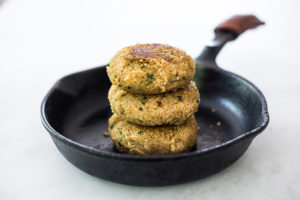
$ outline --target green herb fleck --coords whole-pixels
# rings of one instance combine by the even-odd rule
[[[140,68],[142,69],[147,66],[144,65],[141,65]]]
[[[171,51],[171,55],[174,55],[174,53],[175,52]]]
[[[175,80],[173,80],[169,83],[173,84],[177,81]]]
[[[139,130],[138,133],[139,135],[143,133],[143,131]]]
[[[128,58],[125,59],[127,60],[131,63],[135,62],[134,61],[134,59]]]
[[[152,81],[154,77],[154,74],[149,74],[147,73],[148,84],[152,84]]]
[[[111,131],[114,127],[114,124],[113,124],[111,125],[110,126]]]
[[[108,66],[110,66],[109,62],[107,65]]]
[[[141,101],[142,104],[145,105],[145,98],[142,98]]]

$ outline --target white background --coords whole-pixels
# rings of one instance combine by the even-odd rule
[[[155,1],[123,1],[35,0],[0,0],[0,176],[0,199],[131,199],[223,199],[227,200],[242,199],[300,199],[300,193],[300,108],[299,104],[300,96],[300,37],[300,1],[265,1],[261,0],[243,1],[188,1]],[[61,156],[41,124],[39,111],[42,98],[55,81],[66,74],[105,64],[121,48],[130,44],[151,42],[166,43],[184,49],[195,58],[212,37],[213,28],[220,22],[234,14],[253,13],[266,22],[266,26],[247,32],[235,41],[225,47],[218,58],[219,65],[248,79],[257,85],[265,95],[268,102],[271,120],[267,129],[256,138],[244,156],[229,168],[212,177],[186,184],[168,187],[144,188],[122,185],[95,178],[75,168]]]

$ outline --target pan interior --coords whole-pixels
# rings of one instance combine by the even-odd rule
[[[68,76],[60,80],[53,88],[45,102],[45,115],[50,125],[58,132],[64,136],[78,143],[104,151],[118,153],[109,137],[104,137],[104,132],[107,132],[108,124],[107,122],[112,113],[111,113],[107,96],[110,84],[104,67],[93,69]],[[216,146],[239,136],[244,133],[253,129],[259,125],[259,119],[256,118],[261,116],[262,103],[256,90],[244,80],[232,74],[212,69],[202,68],[197,70],[195,77],[195,81],[200,91],[201,101],[198,112],[196,114],[198,125],[200,127],[198,140],[196,146],[190,151],[195,151]]]

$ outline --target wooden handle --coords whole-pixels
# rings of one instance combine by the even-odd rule
[[[215,28],[215,33],[224,31],[226,32],[227,31],[232,32],[238,36],[239,35],[245,31],[249,29],[252,29],[264,24],[266,24],[265,23],[258,19],[256,16],[252,15],[235,15],[222,23]]]

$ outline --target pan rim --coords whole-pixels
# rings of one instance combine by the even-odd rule
[[[217,70],[234,76],[241,79],[251,86],[255,90],[258,92],[260,101],[262,102],[262,113],[263,121],[260,125],[253,129],[247,132],[243,133],[236,137],[230,140],[218,145],[191,152],[187,152],[183,153],[167,155],[147,155],[149,156],[124,154],[120,153],[108,152],[90,147],[74,141],[64,136],[54,129],[50,124],[46,116],[45,106],[48,99],[57,84],[63,79],[70,76],[99,68],[103,68],[107,65],[104,65],[99,67],[81,71],[80,72],[72,73],[61,78],[53,85],[42,101],[41,108],[41,120],[43,125],[48,132],[57,139],[61,142],[73,148],[75,148],[86,153],[91,154],[102,157],[114,159],[134,161],[153,161],[176,160],[183,159],[192,157],[199,156],[213,152],[221,149],[229,147],[235,144],[239,141],[251,136],[255,136],[263,131],[267,126],[269,122],[269,116],[267,103],[265,98],[261,91],[252,83],[246,79],[234,73],[224,70],[220,68],[216,69]]]

